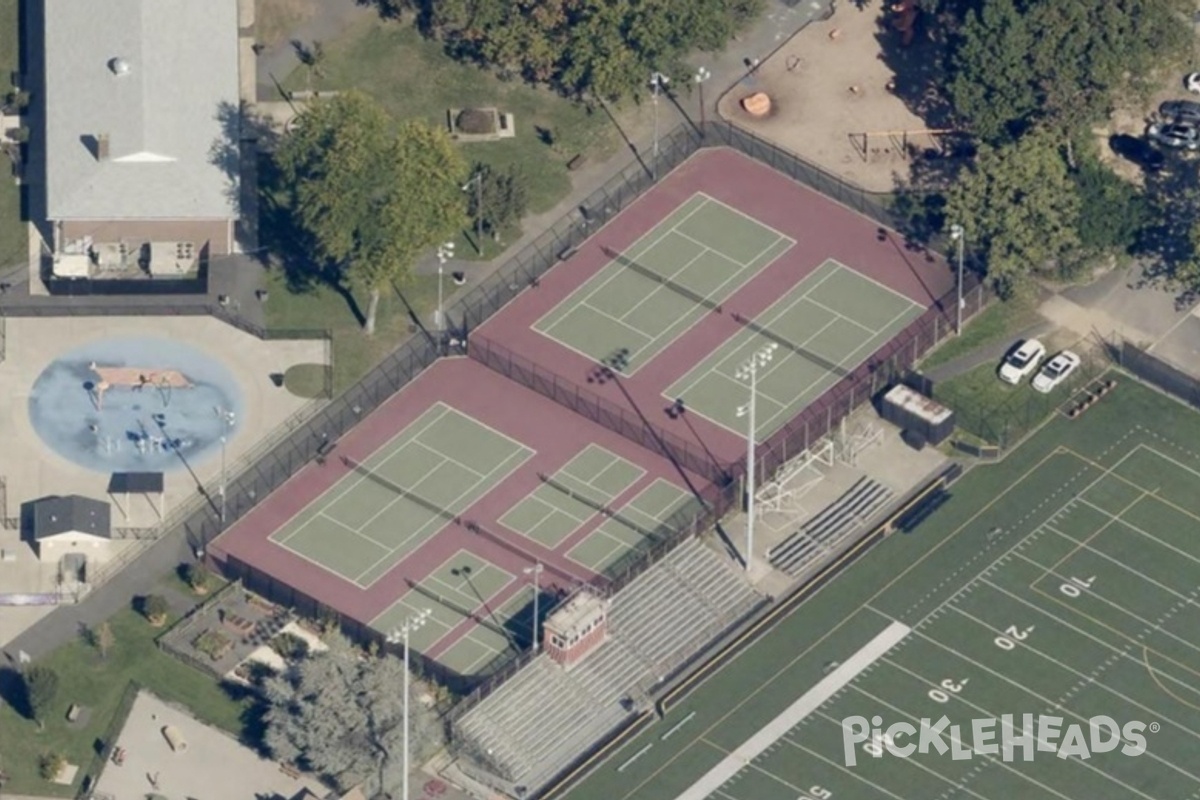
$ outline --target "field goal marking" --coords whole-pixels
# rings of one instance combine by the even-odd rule
[[[689,788],[677,796],[676,800],[704,800],[716,791],[741,770],[782,738],[805,718],[852,681],[910,633],[911,629],[902,623],[894,622],[806,692],[786,709],[733,751]]]

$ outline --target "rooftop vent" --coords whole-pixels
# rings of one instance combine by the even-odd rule
[[[108,66],[112,73],[117,76],[122,76],[127,75],[130,71],[130,65],[126,60],[120,57],[114,57],[108,61]]]

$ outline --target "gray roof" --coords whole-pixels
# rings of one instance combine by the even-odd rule
[[[34,510],[33,538],[39,540],[67,533],[78,532],[109,539],[111,532],[111,510],[108,503],[76,495],[46,497],[35,502]]]
[[[49,219],[183,219],[236,217],[237,111],[239,104],[239,72],[237,0],[45,0],[45,141]],[[97,139],[108,138],[108,158],[97,159]]]

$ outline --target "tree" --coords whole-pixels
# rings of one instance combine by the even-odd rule
[[[1010,145],[998,147],[983,145],[975,162],[950,189],[947,195],[946,221],[964,225],[974,249],[984,255],[990,279],[1000,294],[1006,296],[1017,290],[1032,272],[1044,269],[1078,245],[1079,196],[1068,172],[1062,149],[1053,134],[1037,129]]]
[[[476,191],[474,186],[469,194],[468,215],[473,220],[481,217],[483,225],[497,242],[502,232],[519,221],[527,210],[529,198],[529,184],[527,176],[515,163],[499,168],[487,164],[477,164],[474,172],[483,187]],[[479,201],[482,194],[482,207]]]
[[[418,256],[463,226],[461,185],[466,165],[446,132],[415,121],[396,126],[379,105],[361,93],[350,92],[312,103],[300,116],[297,124],[278,149],[276,158],[292,190],[291,210],[300,226],[314,237],[321,259],[335,264],[344,280],[368,292],[370,299],[363,329],[373,335],[381,293],[390,285],[404,282]]]
[[[267,745],[274,758],[297,763],[323,776],[344,791],[359,783],[366,783],[369,796],[394,788],[401,780],[404,733],[402,722],[402,663],[392,655],[374,656],[353,648],[342,636],[329,637],[329,650],[300,659],[281,674],[267,678],[262,685],[268,708],[265,715]],[[409,699],[412,722],[412,757],[418,761],[441,745],[441,730],[436,714],[413,696]]]
[[[1078,232],[1081,246],[1090,251],[1107,253],[1128,252],[1134,247],[1143,228],[1151,222],[1150,206],[1137,187],[1116,175],[1093,155],[1082,160],[1072,177],[1080,199],[1080,208]]]
[[[205,565],[201,562],[188,564],[185,569],[186,581],[189,587],[197,594],[203,594],[207,593],[211,579],[211,574]]]
[[[1117,93],[1126,89],[1146,94],[1161,67],[1182,63],[1188,52],[1190,30],[1179,22],[1193,13],[1186,0],[1042,0],[988,0],[965,14],[958,36],[953,38],[950,60],[953,76],[946,88],[954,108],[976,134],[992,144],[1014,138],[1032,126],[1047,123],[1068,134],[1103,113]]]
[[[24,699],[28,710],[32,718],[38,723],[39,729],[44,728],[44,722],[47,714],[57,695],[59,684],[59,678],[56,672],[49,667],[34,665],[24,673],[23,678]]]
[[[165,623],[170,610],[169,604],[165,598],[160,595],[149,595],[144,598],[143,605],[143,614],[152,625],[159,626]]]
[[[102,659],[106,659],[108,653],[115,644],[115,636],[108,621],[104,621],[97,626],[91,626],[86,631],[86,637],[87,643],[96,648]]]

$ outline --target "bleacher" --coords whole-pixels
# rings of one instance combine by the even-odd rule
[[[495,787],[511,794],[520,786],[531,794],[648,702],[647,693],[665,676],[757,605],[762,599],[736,570],[715,552],[695,539],[686,541],[611,599],[608,639],[569,671],[542,654],[454,723],[454,738],[459,754],[491,774]]]
[[[772,566],[792,576],[797,576],[838,546],[848,536],[863,529],[873,517],[884,508],[894,495],[891,489],[867,477],[862,477],[833,503],[812,518],[782,542],[768,551],[768,559]]]

